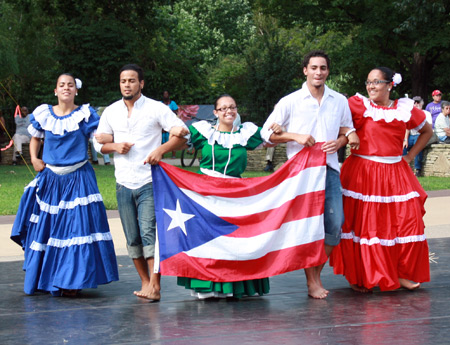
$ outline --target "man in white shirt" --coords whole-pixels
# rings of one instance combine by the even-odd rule
[[[157,164],[165,153],[177,149],[185,143],[186,139],[179,136],[172,136],[169,141],[161,145],[162,130],[188,133],[187,127],[167,106],[160,102],[143,96],[141,92],[144,85],[144,77],[142,69],[134,64],[124,65],[120,71],[120,88],[123,98],[109,106],[105,109],[101,118],[94,141],[95,149],[102,154],[114,153],[114,159],[118,208],[127,243],[128,254],[132,258],[142,283],[141,290],[133,292],[136,296],[154,301],[160,301],[160,275],[154,272],[154,258],[156,234],[156,223],[153,196],[152,177],[150,164]]]
[[[340,240],[341,228],[344,221],[341,186],[339,176],[339,167],[337,151],[340,147],[345,146],[348,139],[353,148],[359,148],[359,140],[354,131],[351,115],[347,100],[344,96],[328,88],[325,83],[329,73],[329,57],[322,51],[316,50],[306,55],[303,62],[303,71],[306,77],[306,81],[300,89],[282,98],[266,121],[261,132],[264,140],[276,143],[287,142],[287,155],[289,159],[305,147],[313,146],[317,142],[324,142],[322,150],[327,153],[327,170],[325,194],[324,226],[325,230],[325,251],[328,257]],[[320,277],[323,265],[305,269],[308,289],[308,293],[312,298],[325,299],[329,292],[323,287]],[[281,134],[270,133],[269,127],[273,122],[287,129]]]

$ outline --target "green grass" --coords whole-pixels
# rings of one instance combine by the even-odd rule
[[[10,166],[0,165],[0,215],[14,215],[17,210],[21,196],[22,196],[24,187],[34,178],[29,171],[26,166]],[[94,169],[96,173],[98,185],[107,209],[117,209],[115,187],[114,166],[99,166],[95,165]],[[426,191],[450,189],[450,178],[442,177],[419,177],[419,181]],[[247,177],[252,177],[265,176],[269,174],[265,172],[247,172],[242,176]],[[198,167],[183,168],[193,172],[198,172]]]

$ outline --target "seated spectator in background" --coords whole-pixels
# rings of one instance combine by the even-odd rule
[[[406,133],[404,141],[404,148],[403,155],[406,155],[414,145],[418,138],[420,133],[413,129],[411,130],[406,130]],[[422,165],[423,155],[423,151],[422,151],[416,155],[414,162],[415,176],[421,176]],[[422,110],[424,103],[423,99],[419,96],[413,97],[415,107]],[[432,122],[432,114],[428,111],[424,110],[426,116],[426,120],[431,126]]]
[[[27,129],[30,124],[29,115],[28,117],[29,111],[27,107],[23,106],[21,110],[20,116],[15,116],[16,131],[13,137],[14,145],[14,151],[12,159],[12,164],[17,166],[17,160],[22,154],[22,145],[30,143],[31,136]]]
[[[450,102],[444,101],[442,101],[441,105],[442,111],[438,116],[436,119],[435,124],[435,132],[438,137],[440,142],[443,143],[450,143],[450,121],[449,117],[450,111]]]
[[[437,116],[440,114],[441,110],[442,94],[440,90],[434,90],[432,93],[433,102],[431,102],[427,105],[425,110],[430,112],[432,116],[433,128],[434,128]]]

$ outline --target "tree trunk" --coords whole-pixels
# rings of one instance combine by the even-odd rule
[[[420,96],[424,99],[425,105],[429,102],[428,98],[429,94],[428,86],[429,74],[429,67],[427,61],[427,57],[416,52],[413,56],[413,63],[411,67],[412,93],[412,97],[416,96]]]

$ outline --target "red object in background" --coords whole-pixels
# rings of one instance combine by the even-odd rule
[[[13,140],[10,140],[9,144],[5,147],[0,149],[2,150],[0,151],[4,151],[11,147],[13,144]]]
[[[192,119],[192,117],[196,117],[197,114],[199,109],[199,105],[181,105],[179,106],[178,115],[183,122],[185,122]]]
[[[22,116],[20,107],[21,106],[17,105],[15,111],[14,118],[19,115],[20,116]]]

